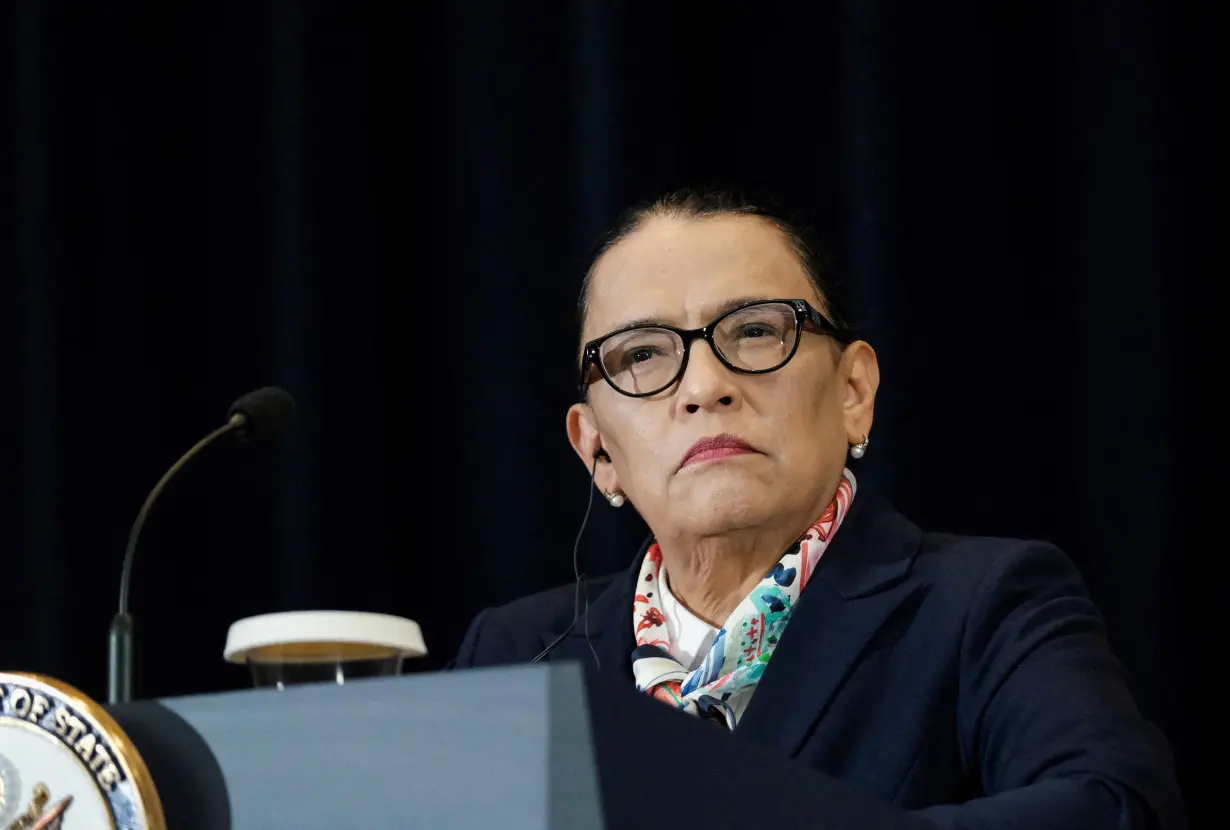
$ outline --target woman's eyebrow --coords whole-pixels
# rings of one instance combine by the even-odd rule
[[[763,295],[748,295],[729,299],[714,307],[704,306],[709,312],[706,316],[706,320],[711,320],[727,312],[750,303],[772,299],[774,298]],[[675,325],[663,317],[646,316],[628,320],[612,328],[611,331],[618,331],[636,326]]]

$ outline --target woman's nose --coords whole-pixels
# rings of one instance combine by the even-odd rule
[[[707,343],[699,340],[693,344],[688,364],[681,380],[678,392],[680,402],[690,414],[703,410],[715,410],[733,406],[740,399],[734,373],[721,363]]]

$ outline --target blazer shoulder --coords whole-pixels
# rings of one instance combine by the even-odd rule
[[[1009,573],[1035,573],[1044,581],[1048,578],[1081,581],[1077,568],[1065,552],[1053,543],[1035,539],[963,535],[945,533],[925,532],[913,567],[915,577],[938,587],[954,589],[967,593],[977,592],[980,588],[989,587]]]
[[[484,611],[486,623],[510,629],[518,629],[542,633],[560,631],[571,622],[576,613],[578,598],[583,606],[587,595],[591,603],[595,597],[607,588],[617,575],[613,574],[586,580],[579,594],[577,584],[573,582],[521,597]]]
[[[547,639],[564,631],[576,616],[578,597],[577,584],[573,582],[519,598],[503,604],[489,607],[479,612],[469,626],[457,655],[450,663],[451,668],[521,662],[530,659],[541,650]],[[612,584],[619,574],[585,580],[580,599],[583,610],[586,595],[591,603]]]

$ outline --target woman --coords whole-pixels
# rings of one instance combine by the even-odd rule
[[[1176,827],[1184,821],[1164,738],[1140,717],[1104,638],[1102,622],[1070,561],[1051,545],[1003,539],[961,538],[922,532],[857,479],[845,461],[869,451],[879,373],[874,349],[848,335],[813,247],[791,222],[729,194],[679,192],[631,212],[602,247],[582,286],[581,401],[567,412],[568,440],[612,505],[635,505],[653,533],[627,573],[589,586],[595,593],[582,625],[560,634],[573,615],[572,590],[559,590],[486,611],[473,622],[454,664],[460,667],[549,659],[591,659],[666,704],[720,724],[944,827]]]

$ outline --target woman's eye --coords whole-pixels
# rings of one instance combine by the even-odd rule
[[[660,354],[658,350],[648,347],[644,347],[631,350],[626,356],[625,362],[632,364],[645,362]]]
[[[750,324],[743,327],[740,332],[740,336],[744,338],[756,338],[770,336],[773,334],[771,327],[760,324]]]

